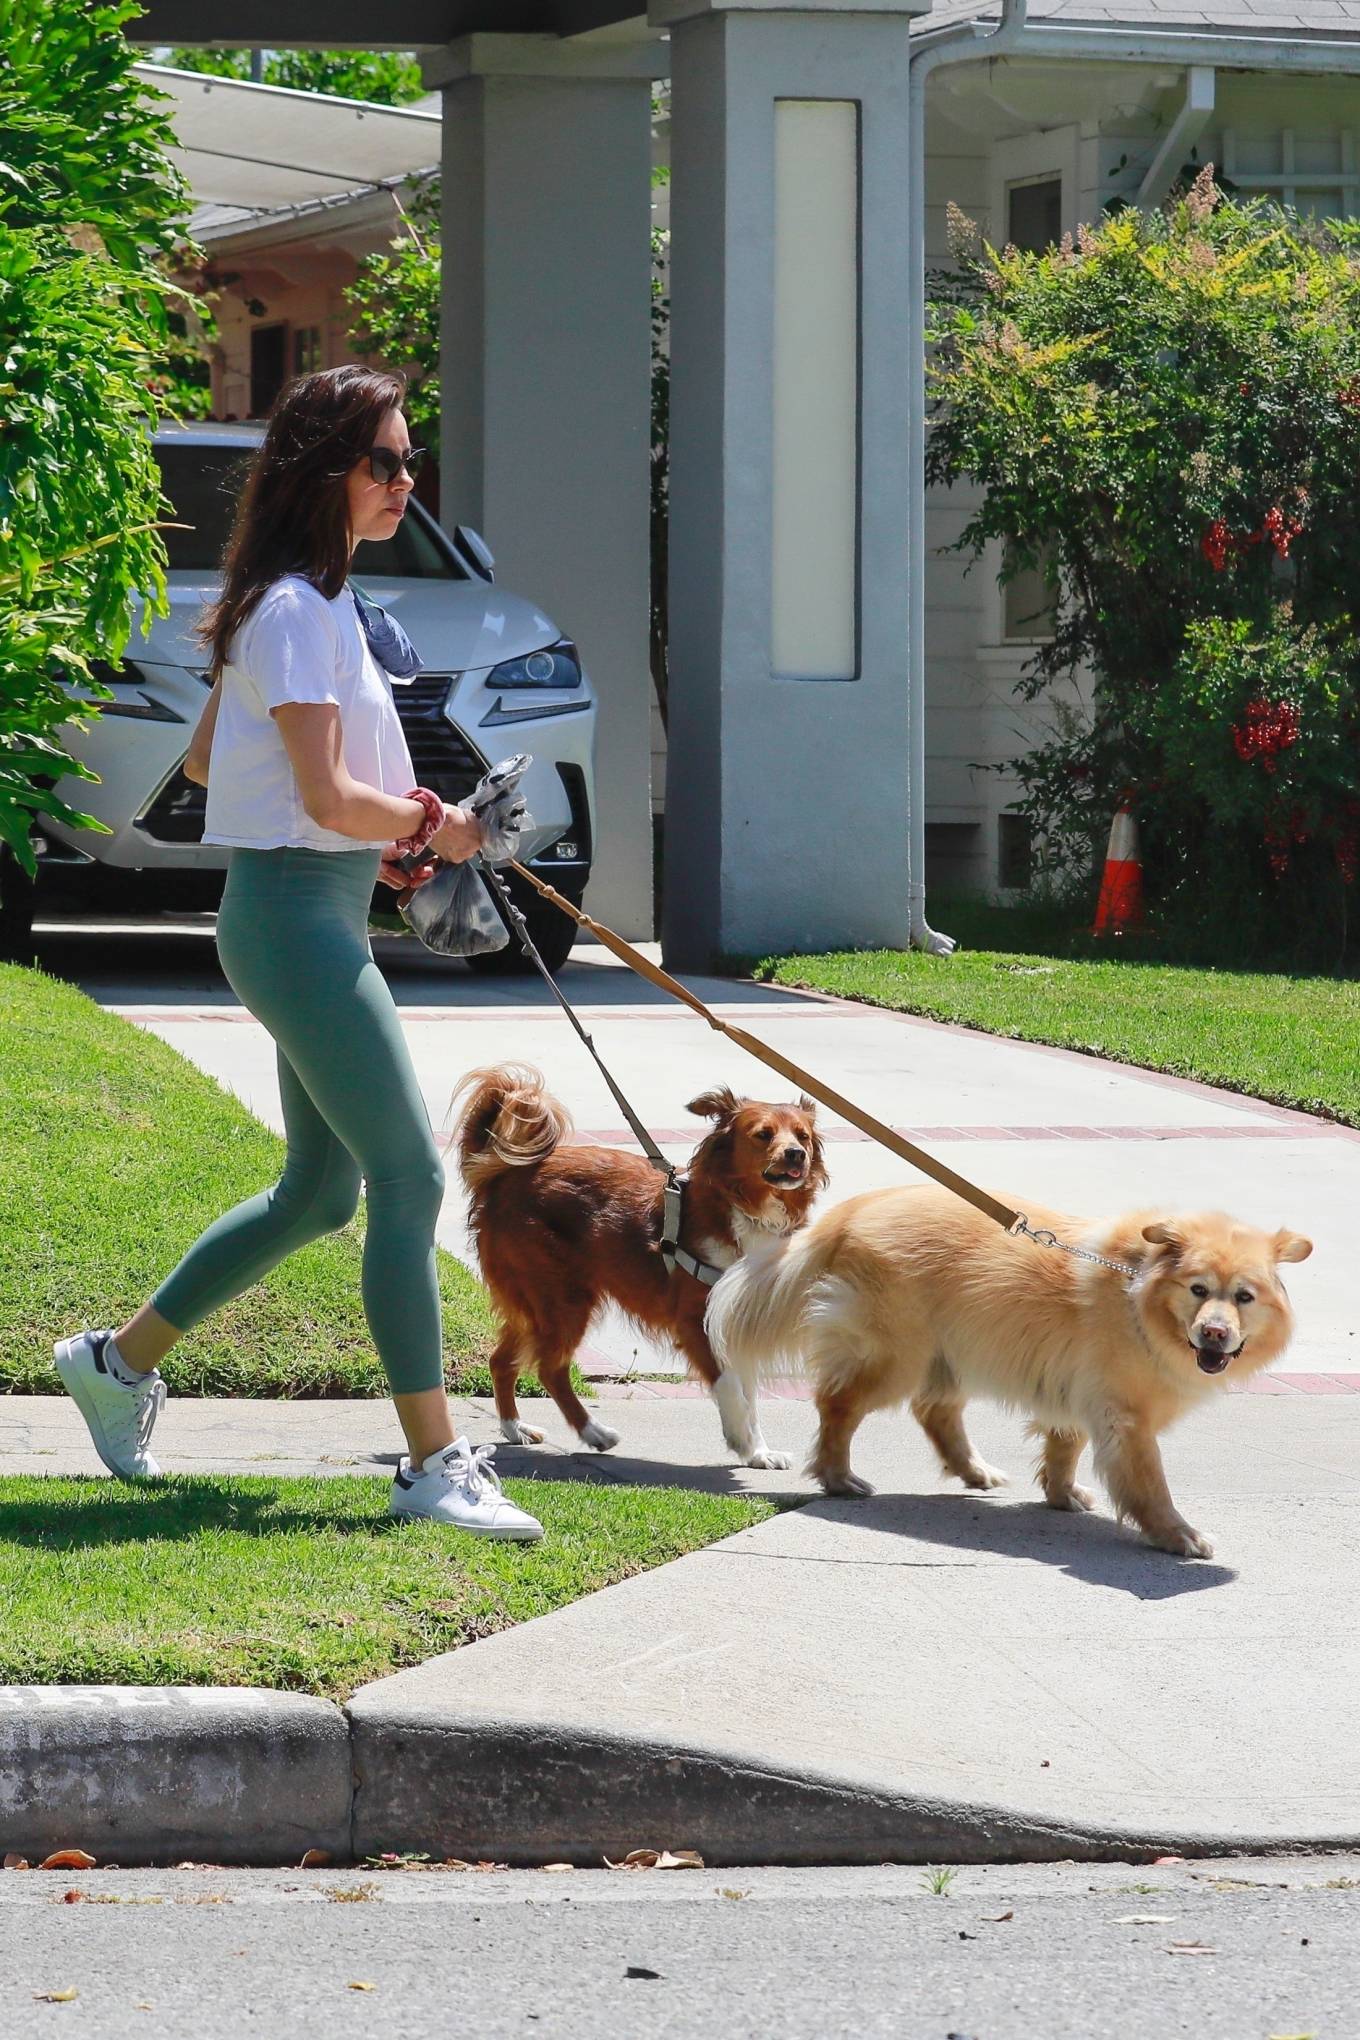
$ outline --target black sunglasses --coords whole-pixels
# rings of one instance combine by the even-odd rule
[[[425,457],[426,449],[412,447],[403,455],[386,446],[375,446],[368,454],[369,469],[374,481],[387,486],[395,481],[404,467],[408,475],[414,480]]]

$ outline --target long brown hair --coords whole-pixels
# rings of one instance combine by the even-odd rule
[[[384,418],[405,400],[404,378],[353,364],[297,378],[282,390],[270,414],[265,437],[242,490],[224,557],[222,592],[198,620],[194,634],[211,654],[207,677],[215,682],[226,663],[233,638],[272,582],[288,572],[304,574],[330,600],[341,592],[349,570],[352,548],[346,490],[346,476],[373,446]]]

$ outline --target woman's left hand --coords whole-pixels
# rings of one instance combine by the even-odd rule
[[[439,867],[440,859],[428,855],[412,870],[405,870],[398,861],[403,854],[398,845],[394,843],[388,845],[382,855],[378,875],[379,881],[399,892],[416,890],[434,876]]]

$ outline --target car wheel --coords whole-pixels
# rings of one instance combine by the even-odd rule
[[[522,908],[530,936],[549,971],[555,973],[566,964],[576,934],[576,925],[561,910],[547,903]],[[534,971],[535,967],[531,959],[522,949],[516,935],[512,932],[509,944],[503,949],[469,956],[467,962],[474,971],[486,975],[516,975]]]
[[[19,864],[12,851],[4,847],[0,852],[0,961],[27,965],[33,962],[32,928],[34,919],[36,886]]]

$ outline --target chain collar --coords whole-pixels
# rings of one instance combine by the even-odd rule
[[[1061,1241],[1051,1229],[1036,1229],[1031,1227],[1026,1216],[1020,1213],[1009,1230],[1012,1236],[1026,1236],[1041,1246],[1055,1249],[1080,1260],[1105,1267],[1127,1278],[1132,1278],[1140,1272],[1139,1265],[1116,1260],[1093,1251]]]

